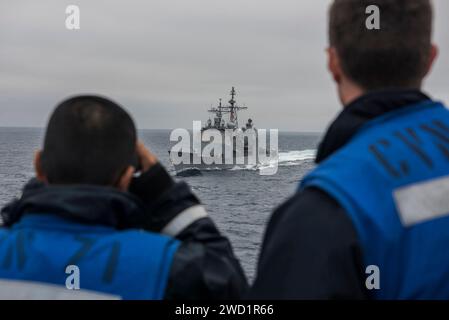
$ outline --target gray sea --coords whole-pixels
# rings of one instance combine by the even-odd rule
[[[205,205],[210,215],[223,233],[229,237],[249,279],[254,279],[257,260],[265,228],[271,214],[275,208],[295,192],[298,183],[305,174],[314,167],[313,160],[320,137],[320,134],[288,133],[281,133],[279,135],[279,168],[277,174],[270,176],[259,175],[258,169],[246,169],[202,172],[202,174],[188,177],[175,177],[187,181]],[[33,177],[33,158],[35,151],[41,147],[44,133],[43,129],[25,128],[0,128],[0,206],[4,205],[13,198],[19,196],[23,184]],[[170,163],[168,153],[170,143],[169,138],[170,130],[143,130],[139,132],[140,137],[174,176],[174,169]]]

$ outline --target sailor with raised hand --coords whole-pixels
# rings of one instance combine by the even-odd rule
[[[380,9],[380,29],[365,28],[367,2],[362,0],[334,0],[330,10],[328,64],[344,109],[329,128],[320,145],[316,161],[319,166],[303,179],[296,194],[275,211],[267,228],[258,266],[257,276],[249,297],[256,299],[448,299],[449,243],[449,111],[440,103],[433,100],[421,91],[423,79],[429,72],[437,55],[437,48],[431,43],[432,23],[432,8],[429,0],[378,0],[370,2]]]
[[[43,151],[37,153],[35,161],[36,177],[25,186],[21,197],[3,208],[1,214],[4,225],[0,230],[0,298],[17,298],[48,299],[57,298],[183,299],[238,299],[246,292],[247,282],[239,262],[235,257],[229,241],[218,230],[200,202],[185,183],[176,183],[152,154],[137,138],[134,122],[125,110],[115,103],[105,98],[96,96],[77,96],[64,101],[56,108],[50,119],[46,132]],[[79,277],[74,288],[67,280],[72,274],[66,270],[76,270]],[[142,172],[137,179],[134,174],[138,166]]]

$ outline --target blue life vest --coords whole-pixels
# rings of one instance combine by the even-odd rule
[[[23,217],[21,221],[8,229],[0,229],[0,279],[23,280],[53,284],[65,287],[67,279],[71,273],[66,273],[66,269],[70,264],[79,268],[80,289],[106,293],[126,299],[163,299],[173,256],[179,245],[177,240],[157,234],[137,230],[127,231],[118,231],[109,227],[78,224],[55,216],[30,214]]]
[[[314,187],[321,189],[338,201],[351,219],[356,230],[362,247],[365,267],[373,265],[379,267],[380,281],[380,289],[370,291],[373,299],[449,299],[449,112],[442,104],[430,101],[391,112],[373,120],[363,127],[349,143],[329,158],[303,179],[299,189]]]

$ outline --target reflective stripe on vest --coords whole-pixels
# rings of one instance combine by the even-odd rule
[[[74,266],[79,269],[79,283],[81,289],[110,294],[125,299],[163,299],[173,256],[178,247],[179,242],[173,238],[157,234],[135,230],[121,231],[106,227],[76,224],[55,216],[45,215],[28,215],[10,229],[0,229],[0,279],[32,281],[66,287],[66,282],[71,273],[67,267]]]
[[[372,265],[378,266],[380,271],[380,290],[371,290],[372,298],[383,299],[449,299],[449,293],[449,186],[449,111],[441,104],[430,101],[397,111],[389,113],[370,122],[346,145],[304,178],[299,188],[315,187],[323,190],[337,200],[350,217],[357,231],[363,250],[365,267]]]

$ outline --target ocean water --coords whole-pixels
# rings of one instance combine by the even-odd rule
[[[249,279],[253,279],[255,275],[256,265],[266,225],[273,210],[294,193],[300,180],[314,165],[313,160],[320,137],[319,134],[285,133],[280,132],[279,137],[279,168],[277,174],[270,176],[259,175],[258,171],[254,169],[247,169],[203,172],[202,174],[188,177],[175,177],[187,181],[206,207],[210,215],[219,227],[220,231],[229,237],[231,241],[236,254],[240,260]],[[41,147],[44,133],[42,129],[24,128],[0,128],[0,206],[4,205],[15,197],[20,196],[21,187],[33,176],[33,158],[35,151]],[[138,135],[168,169],[171,174],[175,175],[174,169],[170,163],[168,153],[170,144],[169,139],[170,130],[141,130]]]

